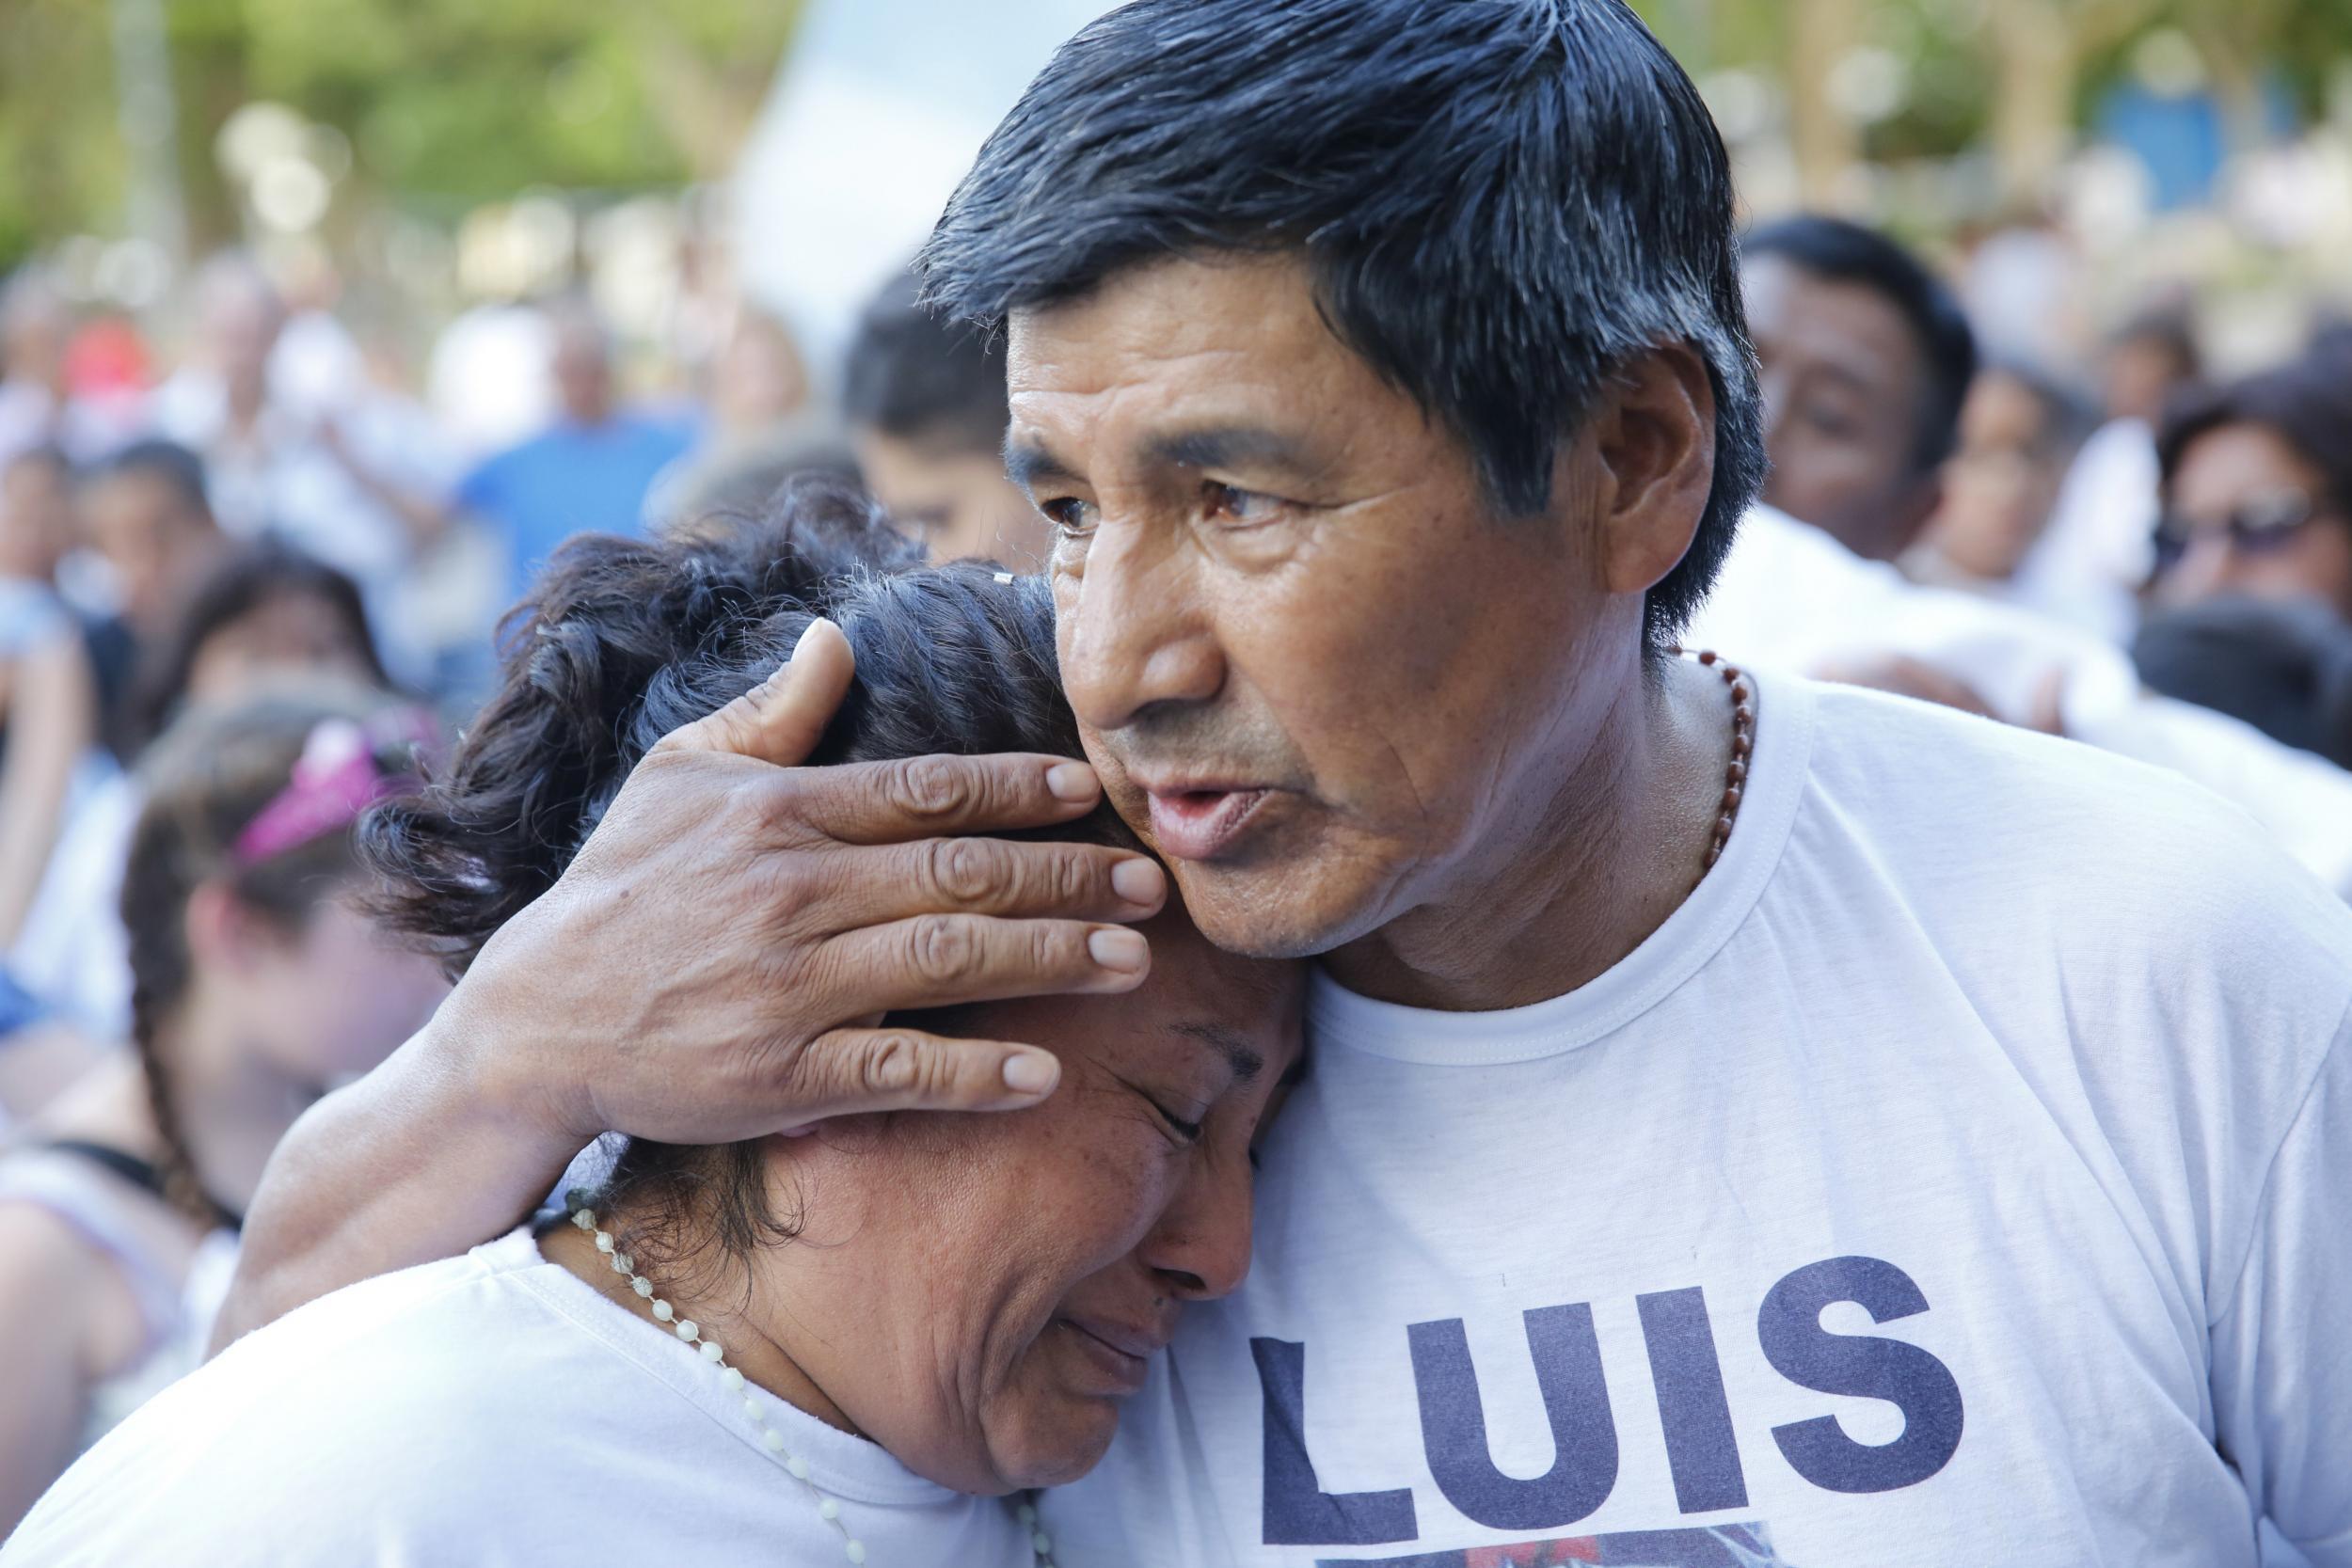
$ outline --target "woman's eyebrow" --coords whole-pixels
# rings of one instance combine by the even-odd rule
[[[1222,1025],[1208,1021],[1182,1021],[1173,1025],[1174,1032],[1198,1040],[1213,1048],[1227,1059],[1236,1085],[1250,1083],[1263,1070],[1263,1056],[1242,1037]]]

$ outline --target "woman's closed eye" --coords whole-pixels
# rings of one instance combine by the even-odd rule
[[[1147,1096],[1159,1117],[1171,1132],[1186,1144],[1197,1143],[1203,1134],[1204,1127],[1202,1122],[1184,1119],[1155,1098]]]

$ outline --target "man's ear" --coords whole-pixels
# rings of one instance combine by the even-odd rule
[[[1613,594],[1644,594],[1668,575],[1688,552],[1712,491],[1716,446],[1716,411],[1713,386],[1703,357],[1687,342],[1658,345],[1625,364],[1605,384],[1589,425],[1604,479],[1599,531],[1603,581]]]

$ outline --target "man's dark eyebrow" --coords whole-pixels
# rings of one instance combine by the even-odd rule
[[[1010,482],[1025,492],[1033,491],[1038,482],[1049,480],[1076,483],[1079,477],[1062,461],[1043,446],[1009,436],[1004,446],[1004,467]]]
[[[1224,1055],[1231,1066],[1236,1085],[1250,1083],[1263,1071],[1264,1062],[1262,1054],[1238,1035],[1216,1023],[1205,1022],[1181,1022],[1172,1026],[1176,1032],[1205,1043]]]
[[[1301,441],[1255,425],[1211,426],[1161,437],[1151,442],[1145,450],[1152,460],[1169,466],[1192,468],[1275,467],[1304,475],[1319,467]]]

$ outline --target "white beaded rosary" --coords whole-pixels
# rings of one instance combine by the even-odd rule
[[[866,1545],[848,1529],[838,1503],[815,1485],[807,1460],[788,1450],[786,1436],[770,1423],[762,1405],[751,1395],[741,1371],[727,1362],[724,1351],[716,1341],[705,1338],[694,1322],[676,1318],[671,1303],[656,1294],[652,1280],[635,1272],[633,1259],[618,1249],[612,1235],[598,1227],[595,1212],[576,1200],[571,1218],[577,1228],[592,1234],[595,1246],[615,1273],[628,1277],[633,1294],[648,1303],[653,1319],[669,1327],[680,1340],[698,1346],[701,1356],[741,1401],[741,1409],[756,1429],[765,1450],[781,1457],[787,1472],[807,1493],[820,1516],[841,1534],[847,1562],[863,1565],[867,1560]],[[1037,1568],[1053,1568],[1050,1537],[1043,1531],[1033,1501],[1025,1501],[1017,1508],[1017,1516],[1027,1534]]]

